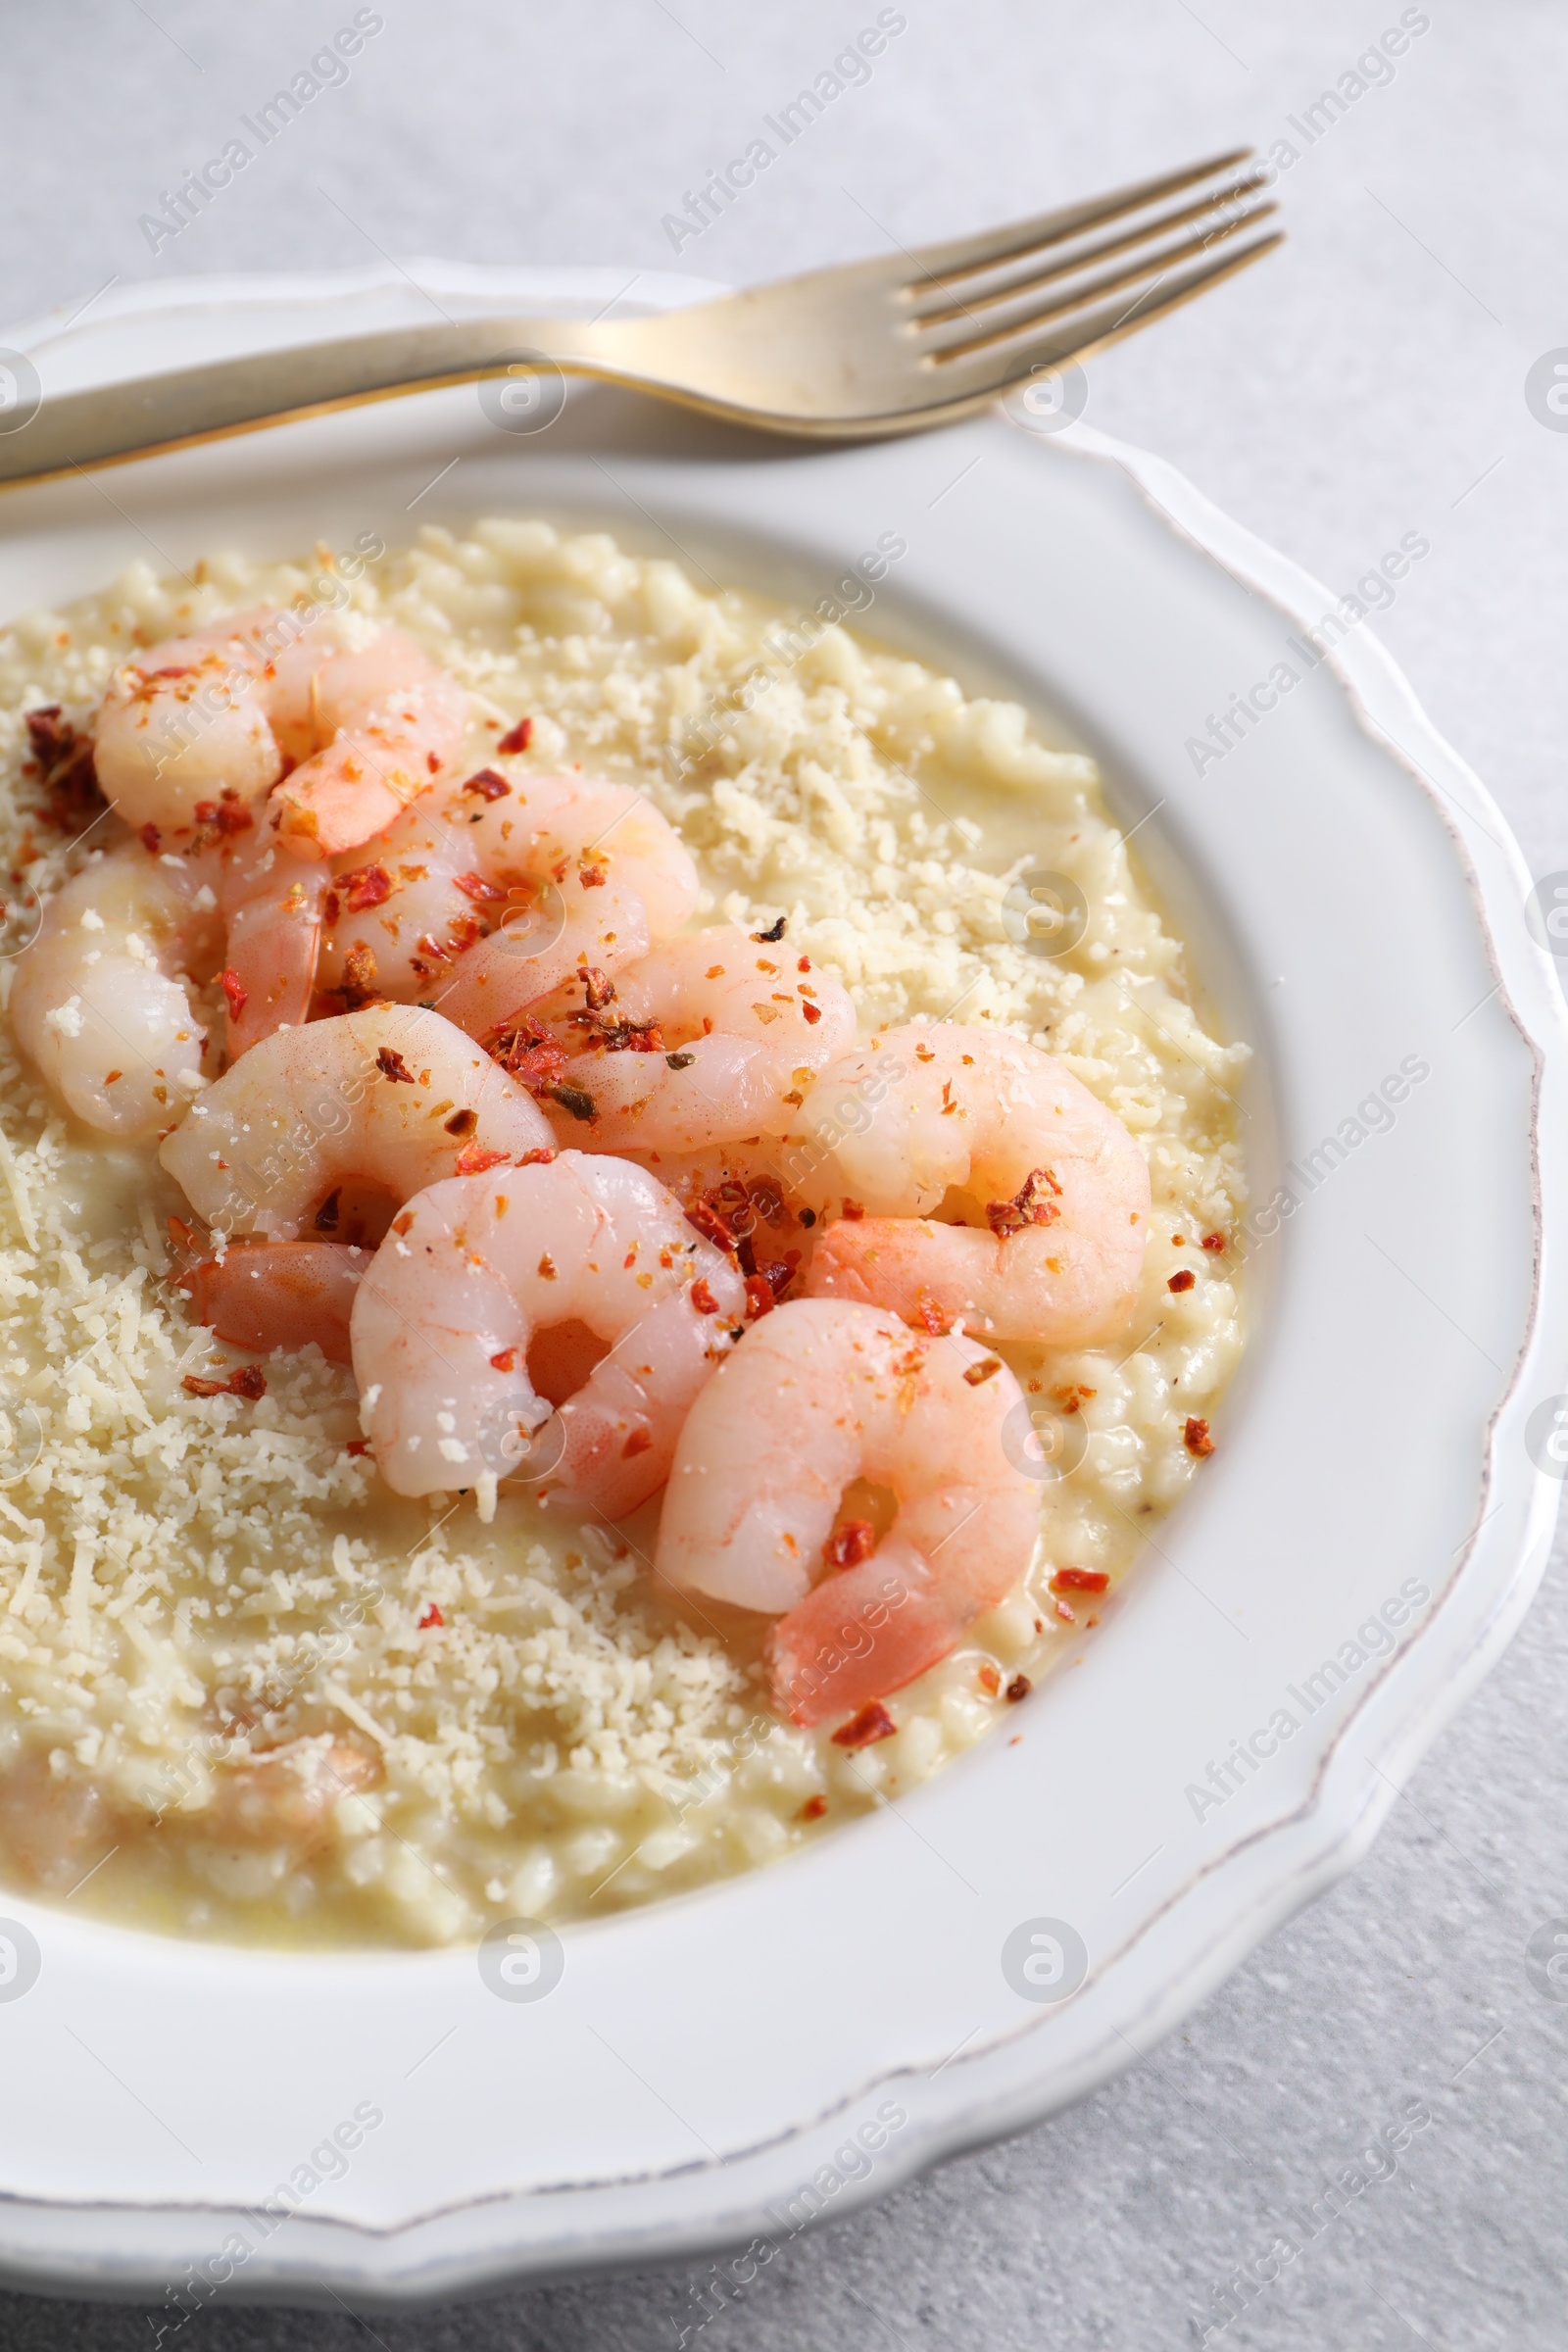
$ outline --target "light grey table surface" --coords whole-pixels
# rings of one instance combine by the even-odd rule
[[[1568,21],[1539,0],[913,0],[868,83],[849,90],[720,220],[676,245],[663,220],[878,14],[875,0],[796,0],[786,11],[712,1],[384,0],[363,53],[204,214],[153,251],[138,219],[357,15],[351,0],[279,0],[249,13],[201,0],[82,0],[8,13],[0,117],[9,202],[0,314],[11,320],[90,298],[107,280],[440,258],[666,267],[742,281],[998,221],[1245,140],[1296,150],[1280,179],[1292,242],[1258,270],[1091,365],[1090,421],[1168,457],[1217,502],[1341,591],[1412,528],[1434,551],[1379,627],[1437,721],[1498,796],[1536,875],[1568,867],[1561,761],[1568,731],[1568,433],[1544,429],[1525,405],[1530,365],[1568,339],[1567,164],[1561,129]],[[1022,2138],[954,2163],[848,2222],[803,2234],[700,2332],[705,2265],[538,2288],[496,2303],[387,2318],[212,2307],[184,2339],[210,2347],[556,2348],[798,2346],[1176,2347],[1199,2343],[1230,2267],[1251,2261],[1409,2096],[1426,2101],[1434,2123],[1212,2342],[1275,2352],[1561,2345],[1568,2339],[1567,2013],[1531,1989],[1523,1947],[1541,1920],[1568,1910],[1565,1567],[1560,1547],[1532,1614],[1502,1664],[1415,1774],[1364,1867],[1273,1938],[1169,2040],[1082,2106]],[[21,2352],[151,2345],[145,2313],[0,2296],[0,2342]],[[1404,55],[1309,143],[1292,124],[1399,20],[1417,30]]]

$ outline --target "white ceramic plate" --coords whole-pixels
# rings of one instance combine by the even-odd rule
[[[0,612],[92,589],[132,557],[174,563],[233,542],[265,555],[508,509],[594,520],[715,574],[813,600],[889,528],[909,542],[868,620],[874,632],[1065,716],[1102,760],[1111,797],[1191,942],[1220,1021],[1258,1048],[1246,1112],[1254,1201],[1295,1196],[1250,1254],[1255,1334],[1213,1458],[1096,1636],[997,1736],[912,1796],[774,1869],[649,1910],[564,1931],[565,1974],[546,2000],[511,2003],[487,1990],[472,1953],[295,1958],[158,1940],[4,1896],[42,1951],[38,1982],[0,2011],[0,2275],[21,2285],[159,2299],[195,2274],[205,2293],[374,2302],[467,2292],[533,2273],[759,2241],[735,2261],[741,2283],[815,2210],[841,2212],[943,2155],[1040,2119],[1144,2052],[1271,1928],[1363,1852],[1412,1761],[1504,1645],[1542,1572],[1559,1488],[1531,1462],[1530,1417],[1568,1384],[1568,1288],[1540,1207],[1568,1182],[1563,1014],[1550,958],[1526,930],[1527,876],[1497,812],[1363,627],[1297,683],[1223,759],[1199,762],[1188,745],[1282,662],[1307,672],[1299,629],[1335,610],[1329,593],[1218,514],[1169,468],[1080,428],[1045,434],[998,415],[935,436],[838,451],[756,442],[603,392],[585,393],[543,432],[497,431],[468,388],[240,439],[0,500]],[[427,313],[428,297],[394,276],[206,282],[103,302],[72,329],[13,330],[54,387]],[[413,272],[447,311],[498,315],[692,299],[693,282],[428,267]],[[1080,1989],[1049,2001],[1051,1951],[1035,1922],[1067,1923],[1088,1953]],[[1245,1739],[1256,1766],[1213,1804],[1190,1793]],[[292,2180],[294,2218],[263,2209]]]

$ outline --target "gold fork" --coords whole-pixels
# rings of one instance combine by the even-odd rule
[[[482,319],[399,329],[289,348],[47,398],[0,438],[0,483],[37,480],[373,400],[454,384],[511,377],[488,395],[486,412],[507,430],[538,430],[561,406],[564,373],[590,375],[681,403],[733,422],[791,435],[864,439],[929,428],[977,410],[1044,370],[1058,370],[1173,310],[1281,243],[1281,232],[1250,233],[1277,207],[1259,199],[1265,176],[1244,149],[981,235],[823,270],[652,317],[615,320]]]

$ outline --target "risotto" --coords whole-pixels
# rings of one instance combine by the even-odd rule
[[[862,1044],[899,1025],[959,1021],[1042,1047],[1124,1123],[1147,1154],[1153,1200],[1135,1310],[1115,1344],[1067,1348],[996,1341],[1030,1404],[1017,1459],[1038,1501],[1039,1541],[1030,1570],[945,1656],[855,1726],[781,1720],[763,1667],[767,1618],[655,1584],[659,1494],[619,1518],[553,1513],[515,1479],[400,1495],[378,1474],[351,1369],[312,1347],[260,1358],[216,1339],[174,1281],[189,1203],[149,1142],[119,1141],[71,1117],[0,1023],[0,1881],[83,1910],[164,1932],[297,1945],[452,1943],[512,1918],[558,1922],[647,1901],[776,1859],[914,1788],[979,1739],[1023,1732],[1022,1700],[1102,1612],[1153,1523],[1179,1499],[1215,1443],[1209,1420],[1241,1351],[1241,1165],[1234,1096],[1248,1049],[1218,1041],[1193,1004],[1180,943],[1149,897],[1085,756],[1051,747],[1017,705],[984,699],[847,627],[903,550],[890,536],[809,613],[533,520],[499,519],[287,565],[216,556],[189,584],[136,564],[101,596],[21,620],[0,636],[0,861],[9,872],[0,990],[8,1004],[51,895],[122,828],[95,798],[79,745],[117,666],[138,650],[256,606],[324,607],[398,625],[469,696],[459,773],[574,774],[640,787],[697,860],[697,925],[737,925],[848,989]],[[215,1047],[169,1102],[172,1128],[221,1064]],[[213,1042],[226,1010],[216,980],[195,1002]],[[298,1758],[336,1774],[323,1797]]]

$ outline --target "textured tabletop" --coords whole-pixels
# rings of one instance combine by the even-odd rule
[[[1568,339],[1561,231],[1568,169],[1560,128],[1568,21],[1530,0],[905,0],[885,50],[720,218],[701,226],[688,199],[880,14],[873,0],[800,0],[768,10],[730,0],[382,1],[280,0],[253,12],[193,0],[84,0],[9,13],[0,107],[12,231],[0,269],[0,314],[12,320],[84,303],[110,281],[439,257],[672,268],[742,281],[985,225],[1248,140],[1275,155],[1291,244],[1221,292],[1090,365],[1089,421],[1168,457],[1220,505],[1342,593],[1412,529],[1433,551],[1375,624],[1442,728],[1497,795],[1537,875],[1568,867],[1561,748],[1568,735],[1568,419],[1525,392],[1532,365]],[[704,2265],[542,2288],[496,2303],[390,2319],[211,2308],[180,2335],[215,2352],[264,2345],[474,2352],[548,2348],[945,2346],[1146,2352],[1209,2342],[1280,2352],[1563,2344],[1568,2011],[1532,1988],[1524,1947],[1541,1921],[1568,1910],[1564,1563],[1560,1547],[1531,1615],[1503,1662],[1410,1780],[1366,1864],[1270,1940],[1174,2035],[1082,2106],[1018,2140],[956,2162],[855,2218],[805,2232],[726,2302]],[[141,223],[345,24],[374,24],[357,57],[178,234]],[[17,2352],[152,2345],[147,2313],[0,2297],[0,2341]],[[1375,2168],[1358,2154],[1415,2099],[1432,2122]],[[1313,2235],[1301,2212],[1335,2179],[1349,2202]],[[1243,2264],[1245,2307],[1215,2297]],[[1292,2230],[1299,2250],[1281,2266],[1268,2249]]]

